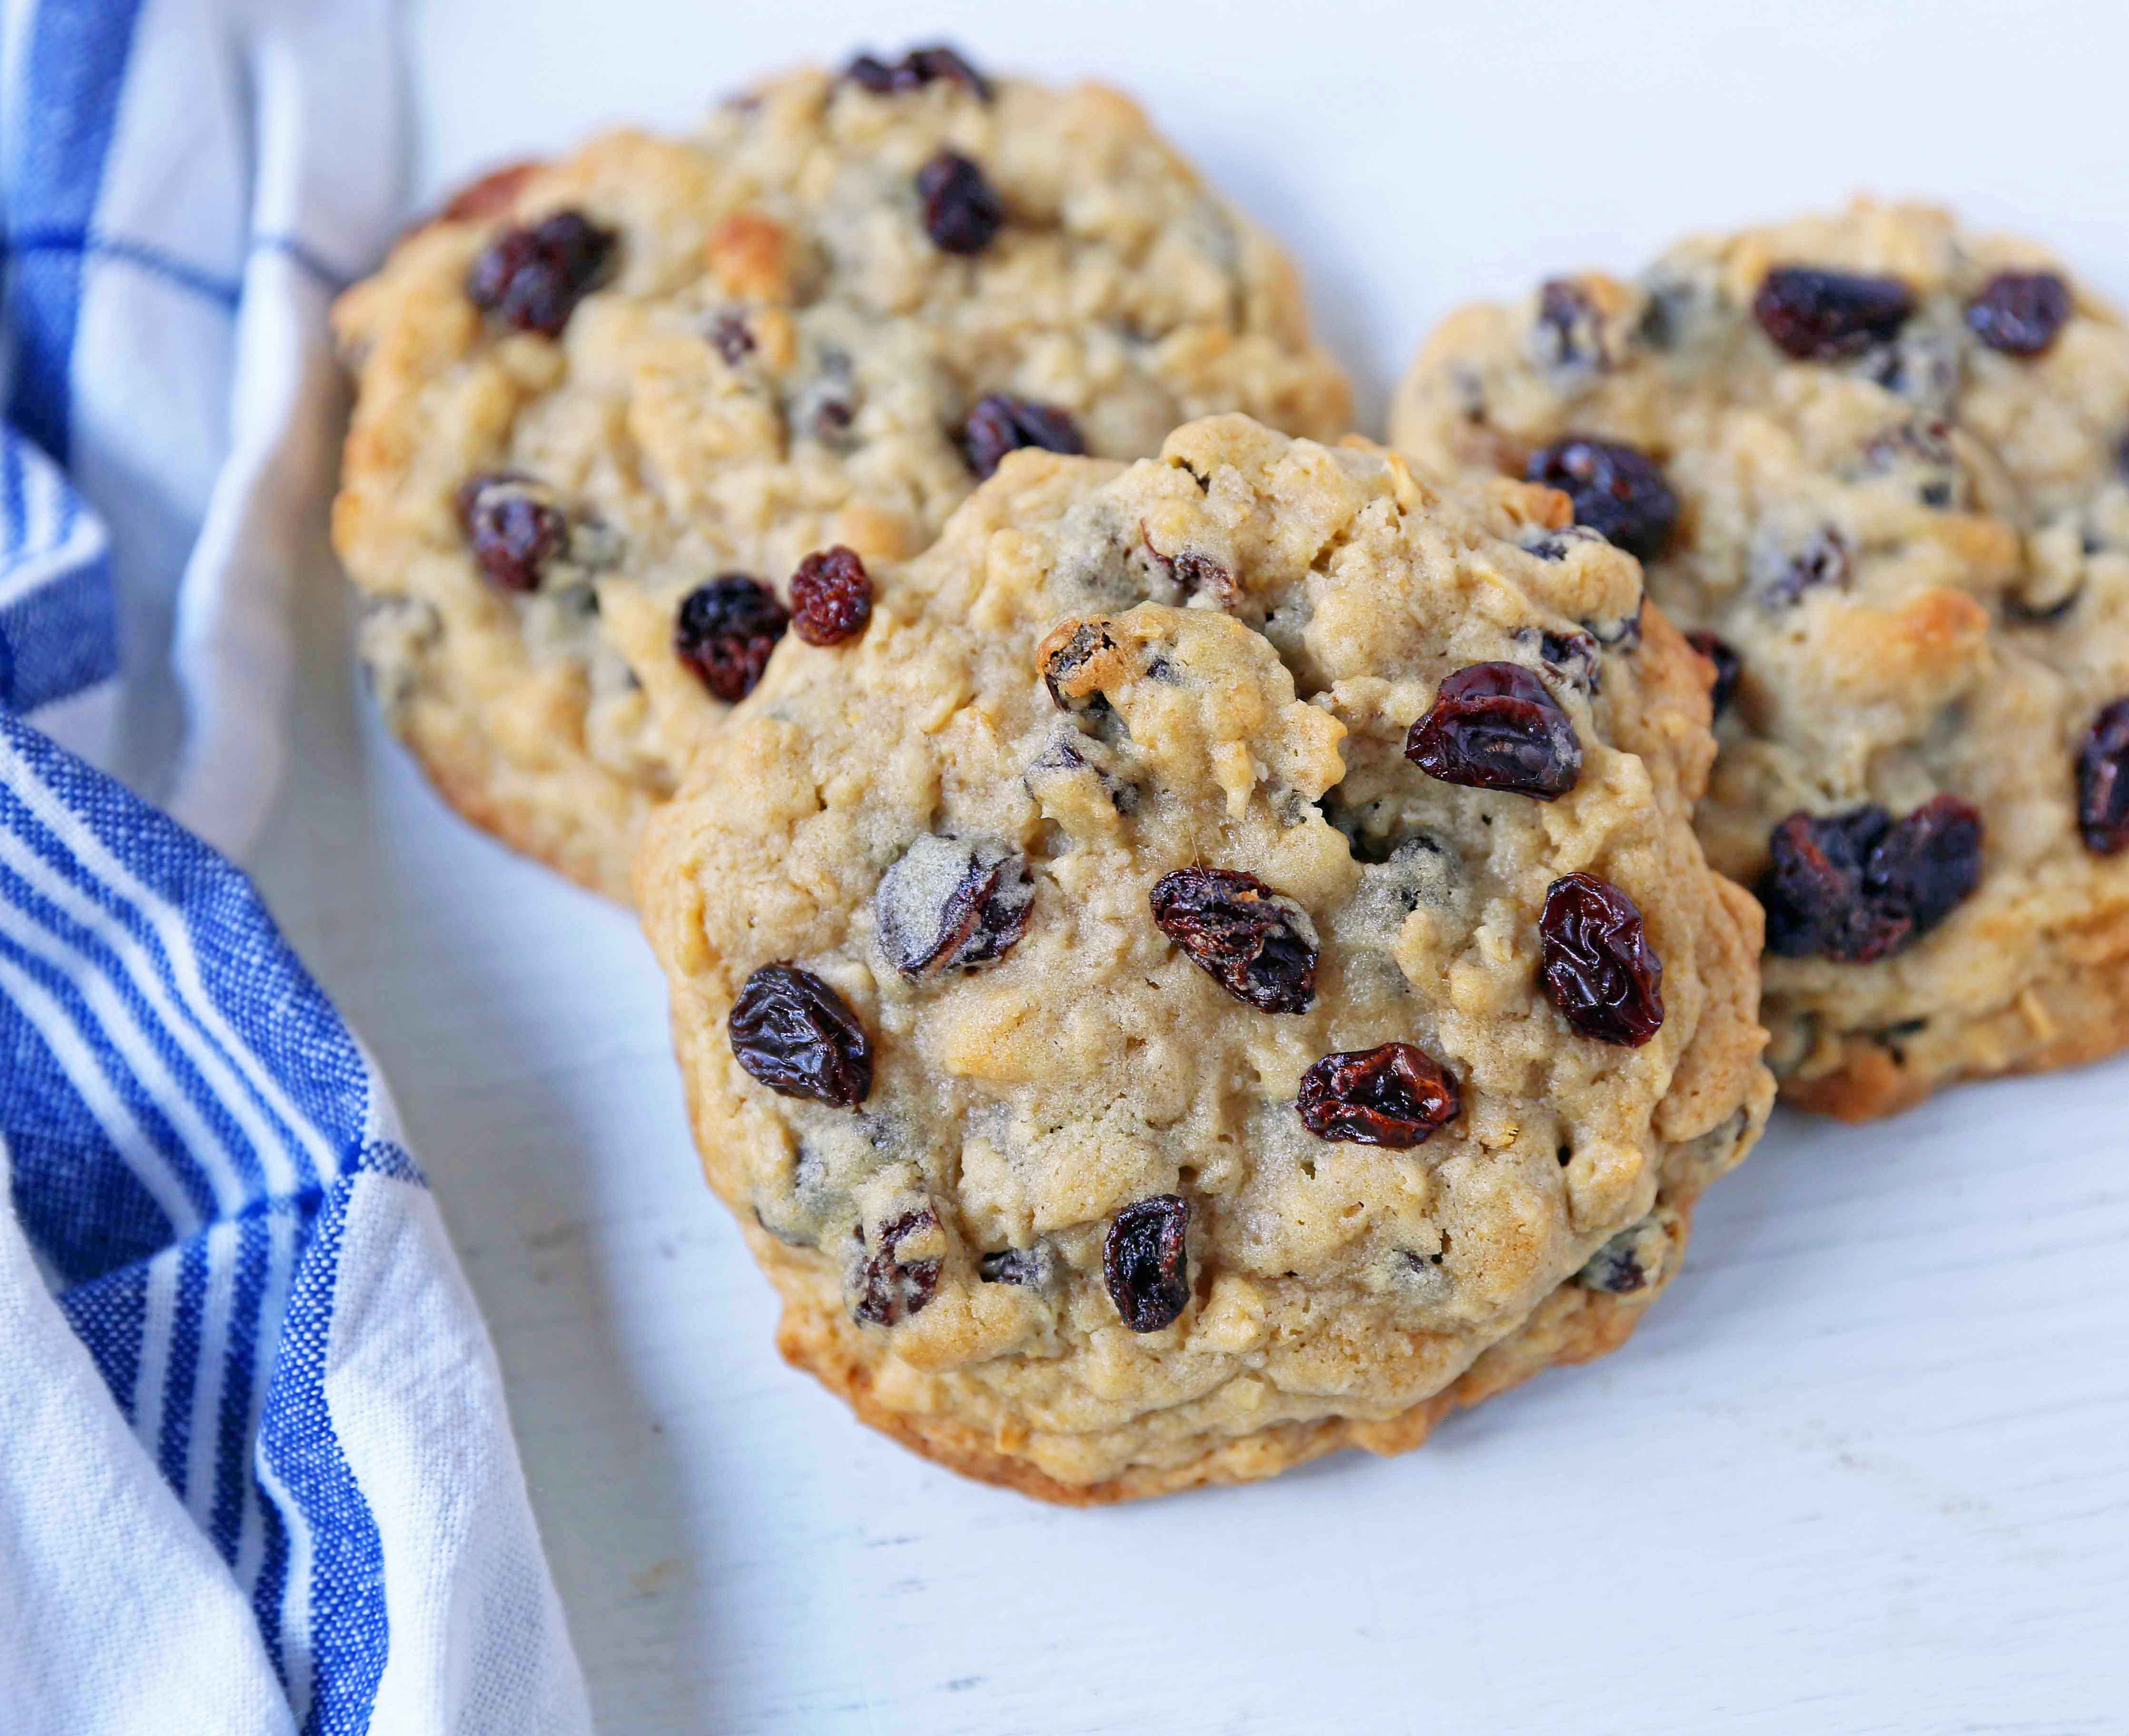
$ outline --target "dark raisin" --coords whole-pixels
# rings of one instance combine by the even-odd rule
[[[1912,922],[1901,913],[1874,908],[1865,897],[1864,885],[1869,854],[1891,829],[1891,816],[1883,807],[1868,805],[1830,815],[1791,814],[1774,828],[1769,837],[1769,864],[1755,889],[1766,913],[1766,946],[1769,952],[1784,956],[1824,956],[1850,962],[1868,962],[1884,956],[1911,938]]]
[[[899,94],[918,89],[939,79],[962,85],[986,103],[993,95],[990,83],[953,47],[941,45],[910,50],[899,62],[886,62],[867,52],[858,55],[846,67],[843,76],[870,93],[881,95]]]
[[[926,834],[912,843],[882,879],[874,899],[878,937],[883,952],[900,973],[913,980],[978,969],[1003,956],[1025,932],[1035,891],[1023,857],[1003,847]]]
[[[491,584],[505,591],[528,593],[538,590],[545,564],[564,551],[569,540],[567,516],[546,497],[544,488],[517,472],[496,472],[474,477],[462,484],[456,497],[457,516],[479,568]]]
[[[821,647],[841,643],[862,632],[871,616],[873,586],[861,558],[848,546],[837,545],[804,556],[789,582],[793,627],[801,641]]]
[[[1867,442],[1861,451],[1860,475],[1894,478],[1911,488],[1920,503],[1936,508],[1950,508],[1966,498],[1970,493],[1967,476],[1949,425],[1944,422],[1916,419],[1884,431]]]
[[[1069,690],[1080,684],[1074,680],[1094,659],[1115,654],[1119,647],[1100,622],[1081,623],[1043,660],[1043,680],[1054,704],[1061,711],[1073,713],[1107,706],[1106,699],[1098,691],[1088,695]]]
[[[924,227],[935,246],[944,251],[959,255],[979,254],[988,246],[1006,219],[1004,204],[976,161],[949,150],[941,150],[926,162],[916,177],[916,188],[922,207]]]
[[[959,443],[970,472],[981,479],[991,476],[1008,451],[1031,447],[1068,455],[1084,454],[1084,441],[1072,417],[1061,408],[995,393],[980,399],[966,417]]]
[[[1740,654],[1725,641],[1710,631],[1701,630],[1689,632],[1685,636],[1694,650],[1713,666],[1714,675],[1710,696],[1713,715],[1719,717],[1733,700],[1743,666]]]
[[[786,420],[795,437],[812,437],[838,451],[853,451],[859,442],[853,431],[863,396],[849,353],[840,348],[823,345],[818,351],[817,367],[794,384],[787,393]]]
[[[615,232],[595,227],[579,212],[564,210],[532,227],[507,228],[478,257],[466,282],[466,293],[475,305],[514,328],[553,338],[560,333],[577,305],[603,272],[617,239]]]
[[[1602,668],[1598,643],[1592,634],[1584,630],[1561,634],[1545,630],[1525,628],[1517,630],[1514,636],[1518,643],[1536,642],[1541,662],[1563,682],[1592,698],[1601,690]]]
[[[1117,812],[1127,816],[1136,811],[1141,794],[1138,787],[1121,779],[1105,765],[1091,764],[1083,747],[1093,750],[1084,737],[1060,734],[1049,742],[1024,770],[1022,782],[1030,795],[1046,807],[1064,797],[1062,780],[1084,770],[1094,779]]]
[[[1551,999],[1575,1030],[1589,1037],[1624,1046],[1641,1046],[1658,1033],[1665,1017],[1660,991],[1663,965],[1646,939],[1643,920],[1636,906],[1618,887],[1595,875],[1577,871],[1554,881],[1549,887],[1541,919],[1542,980]]]
[[[1602,370],[1606,365],[1600,314],[1582,284],[1574,279],[1551,279],[1542,283],[1527,348],[1531,360],[1541,369],[1569,379]]]
[[[1122,1209],[1111,1223],[1104,1245],[1104,1273],[1107,1290],[1124,1323],[1134,1332],[1150,1333],[1169,1326],[1182,1314],[1190,1298],[1186,1241],[1190,1206],[1181,1197],[1165,1194],[1140,1200]]]
[[[1900,950],[1941,923],[1979,884],[1983,825],[1977,810],[1958,797],[1942,794],[1896,823],[1884,808],[1870,804],[1829,815],[1792,814],[1774,828],[1769,840],[1769,863],[1756,889],[1766,912],[1768,950],[1784,957],[1821,955],[1842,962],[1869,963]]]
[[[1941,418],[1951,413],[1960,389],[1965,364],[1960,346],[1954,336],[1939,329],[1909,330],[1895,341],[1865,355],[1860,366],[1863,374],[1915,406],[1920,413]]]
[[[1706,316],[1712,299],[1705,285],[1693,277],[1674,275],[1669,269],[1660,267],[1645,282],[1647,298],[1637,329],[1640,341],[1651,349],[1665,351],[1679,346]]]
[[[1883,907],[1898,909],[1908,916],[1917,937],[1929,932],[1974,889],[1979,880],[1984,825],[1977,808],[1956,795],[1941,794],[1897,823],[1874,849],[1866,867],[1865,895]]]
[[[900,1257],[901,1243],[932,1232],[938,1226],[936,1214],[929,1207],[903,1214],[880,1227],[876,1246],[865,1252],[855,1272],[853,1315],[861,1323],[890,1326],[917,1314],[936,1297],[942,1263],[936,1258],[904,1260]]]
[[[1530,455],[1525,479],[1560,489],[1569,497],[1576,523],[1596,531],[1617,546],[1644,561],[1660,556],[1673,531],[1679,513],[1678,502],[1659,465],[1635,446],[1572,434]]]
[[[2129,697],[2110,703],[2098,713],[2088,731],[2075,761],[2080,834],[2087,849],[2098,855],[2113,855],[2129,847]]]
[[[835,1108],[855,1107],[869,1095],[874,1075],[870,1043],[855,1012],[832,987],[818,977],[786,961],[760,966],[746,980],[729,1015],[728,1033],[736,1058],[750,1075],[782,1095],[813,1099]]]
[[[1574,723],[1539,677],[1517,664],[1493,661],[1466,667],[1445,677],[1428,711],[1411,727],[1404,756],[1434,778],[1460,786],[1516,792],[1550,801],[1574,788],[1583,764],[1583,751]]]
[[[2046,626],[2064,619],[2081,599],[2084,586],[2081,575],[2058,595],[2048,595],[2050,587],[2036,575],[2029,589],[2023,594],[2015,591],[2005,592],[2001,599],[2006,620],[2021,626]],[[2088,545],[2083,551],[2088,555],[2098,551]]]
[[[2055,272],[2042,271],[2032,273],[2005,272],[1994,276],[1967,306],[1965,317],[1969,328],[1982,343],[1994,350],[2020,356],[2035,356],[2047,351],[2072,312],[2072,298],[2065,281]]]
[[[842,77],[874,94],[885,95],[897,93],[903,64],[884,61],[869,51],[858,53],[845,67]]]
[[[815,436],[825,444],[846,451],[854,444],[849,435],[855,417],[855,406],[846,398],[823,393],[816,398],[807,423]]]
[[[736,367],[756,348],[755,341],[743,314],[727,311],[717,315],[712,321],[708,331],[709,340],[727,365]]]
[[[1186,601],[1203,591],[1211,591],[1223,608],[1231,606],[1240,597],[1233,575],[1216,557],[1200,551],[1185,548],[1170,556],[1156,549],[1141,523],[1141,541],[1150,561],[1162,576],[1176,587]]]
[[[1413,1147],[1456,1118],[1462,1107],[1457,1085],[1441,1065],[1414,1044],[1393,1041],[1365,1051],[1335,1053],[1321,1058],[1303,1074],[1296,1107],[1308,1131],[1325,1139],[1400,1149]]]
[[[1028,1249],[1010,1248],[984,1253],[979,1261],[978,1273],[980,1282],[1001,1283],[1040,1290],[1050,1288],[1057,1276],[1057,1258],[1054,1250],[1046,1243],[1040,1243]]]
[[[731,573],[712,580],[688,593],[676,613],[674,644],[679,660],[695,670],[714,696],[728,703],[737,703],[759,684],[770,656],[789,623],[789,616],[769,589],[749,576]]]
[[[1916,308],[1915,297],[1907,284],[1895,277],[1853,274],[1790,265],[1769,270],[1753,301],[1753,315],[1769,338],[1785,353],[1796,360],[1828,360],[1856,355],[1895,337]]]
[[[1555,561],[1565,560],[1577,546],[1586,544],[1603,545],[1607,540],[1587,527],[1571,525],[1560,531],[1525,530],[1517,545],[1541,559]]]
[[[1301,1013],[1313,999],[1319,945],[1312,923],[1303,908],[1245,872],[1193,866],[1165,875],[1150,890],[1150,904],[1157,926],[1195,963],[1236,999],[1268,1013]]]
[[[1622,616],[1607,619],[1590,619],[1582,622],[1602,646],[1614,651],[1629,653],[1639,647],[1643,637],[1646,595],[1645,590],[1637,595],[1632,611]]]
[[[1828,526],[1820,530],[1799,548],[1775,547],[1763,553],[1755,550],[1756,596],[1762,607],[1775,611],[1794,606],[1807,591],[1823,587],[1847,588],[1851,581],[1851,563],[1847,543],[1838,530]]]
[[[1576,1274],[1574,1281],[1583,1287],[1609,1294],[1631,1294],[1646,1289],[1660,1271],[1669,1242],[1655,1219],[1648,1219],[1627,1227],[1606,1241]]]

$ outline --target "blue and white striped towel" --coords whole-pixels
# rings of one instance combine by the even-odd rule
[[[388,0],[0,0],[0,1731],[5,1736],[588,1731],[584,1692],[532,1523],[490,1346],[380,1080],[235,867],[169,817],[54,742],[65,740],[237,853],[270,799],[290,661],[288,584],[321,507],[336,397],[322,320],[334,278],[374,254],[393,214],[398,131]]]

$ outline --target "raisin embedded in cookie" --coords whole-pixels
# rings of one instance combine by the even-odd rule
[[[1857,1119],[1905,1106],[1954,1079],[2069,1065],[2129,1043],[2129,332],[2047,255],[2025,242],[1964,234],[1940,211],[1860,203],[1841,216],[1681,244],[1630,284],[1598,275],[1554,279],[1521,305],[1466,308],[1435,333],[1398,393],[1393,439],[1431,465],[1541,479],[1569,494],[1579,527],[1644,556],[1651,598],[1689,633],[1716,684],[1721,754],[1697,823],[1712,861],[1755,889],[1767,908],[1765,1013],[1784,1093],[1805,1106]]]
[[[1688,820],[1712,757],[1705,661],[1650,608],[1633,558],[1572,531],[1565,494],[1517,483],[1451,502],[1379,449],[1293,441],[1236,415],[1187,425],[1136,465],[1017,450],[957,513],[931,551],[884,573],[862,636],[826,648],[789,640],[645,835],[637,887],[646,929],[672,982],[676,1037],[707,1170],[784,1300],[781,1346],[881,1428],[956,1468],[1064,1501],[1098,1501],[1263,1475],[1341,1447],[1409,1447],[1450,1408],[1621,1342],[1675,1267],[1696,1196],[1755,1138],[1774,1094],[1755,1018],[1758,907],[1706,865]]]
[[[380,703],[450,800],[479,824],[582,882],[625,899],[630,851],[644,813],[671,792],[698,736],[752,686],[781,637],[855,639],[864,629],[860,579],[926,546],[954,507],[1015,449],[1145,456],[1179,421],[1229,408],[1326,438],[1346,426],[1349,396],[1336,366],[1311,342],[1294,274],[1275,246],[1204,186],[1122,96],[987,78],[949,48],[780,78],[725,106],[690,138],[616,133],[551,165],[521,164],[483,180],[402,241],[382,272],[341,300],[336,327],[360,389],[335,521],[336,546],[366,601],[361,648]]]

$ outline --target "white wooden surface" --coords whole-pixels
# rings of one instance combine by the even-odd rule
[[[498,1343],[545,1538],[607,1732],[1042,1733],[1098,1732],[2013,1732],[2059,1736],[2129,1729],[2129,1065],[1961,1091],[1888,1125],[1857,1132],[1787,1119],[1705,1208],[1688,1271],[1626,1352],[1492,1403],[1400,1462],[1342,1458],[1265,1486],[1079,1515],[960,1482],[872,1437],[771,1352],[769,1296],[693,1166],[667,1052],[660,985],[627,918],[508,857],[445,814],[350,692],[341,598],[320,573],[297,773],[260,858],[260,877],[293,938],[383,1061]],[[2129,300],[2129,160],[2119,88],[2129,18],[2118,0],[1998,6],[1719,3],[1352,6],[1246,0],[1200,9],[1103,0],[876,11],[809,0],[745,9],[680,0],[427,0],[413,18],[422,191],[612,118],[674,123],[760,68],[949,34],[984,63],[1122,82],[1223,184],[1292,241],[1370,417],[1420,331],[1453,300],[1574,262],[1630,268],[1674,232],[1823,204],[1862,186],[1955,196],[1979,219],[2034,228]]]

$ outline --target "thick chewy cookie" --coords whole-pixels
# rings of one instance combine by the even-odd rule
[[[1570,494],[1580,526],[1641,556],[1654,599],[1705,649],[1719,670],[1721,755],[1698,823],[1711,861],[1757,889],[1767,909],[1765,1014],[1785,1095],[1851,1119],[1900,1108],[1950,1080],[2070,1064],[2129,1040],[2129,334],[2048,255],[2022,241],[1966,236],[1941,211],[1864,203],[1836,217],[1683,243],[1630,284],[1598,275],[1554,279],[1520,305],[1467,308],[1433,336],[1398,393],[1393,440],[1426,460],[1545,479]]]
[[[693,138],[613,134],[560,162],[510,169],[470,188],[339,304],[336,328],[360,386],[334,535],[366,603],[361,649],[384,709],[449,799],[474,821],[586,885],[626,898],[630,850],[644,813],[671,791],[696,739],[755,680],[782,634],[835,629],[801,607],[791,580],[809,555],[864,570],[926,546],[953,508],[1015,446],[1141,457],[1186,417],[1230,408],[1326,437],[1345,427],[1349,395],[1339,371],[1310,341],[1295,276],[1275,246],[1206,188],[1126,99],[1108,90],[985,79],[947,50],[784,78],[723,106]]]
[[[1288,439],[1237,415],[1192,423],[1135,466],[1020,452],[960,510],[934,549],[886,577],[863,633],[833,647],[786,646],[646,831],[636,885],[647,932],[672,980],[676,1039],[707,1171],[784,1299],[781,1346],[881,1428],[956,1468],[1062,1501],[1100,1501],[1264,1475],[1340,1447],[1409,1447],[1450,1407],[1622,1341],[1675,1267],[1695,1199],[1755,1137],[1774,1093],[1754,1015],[1759,909],[1705,865],[1688,818],[1712,758],[1706,667],[1642,598],[1637,564],[1593,537],[1541,556],[1493,532],[1565,532],[1567,501],[1552,490],[1499,483],[1468,508],[1442,499],[1387,452]]]

